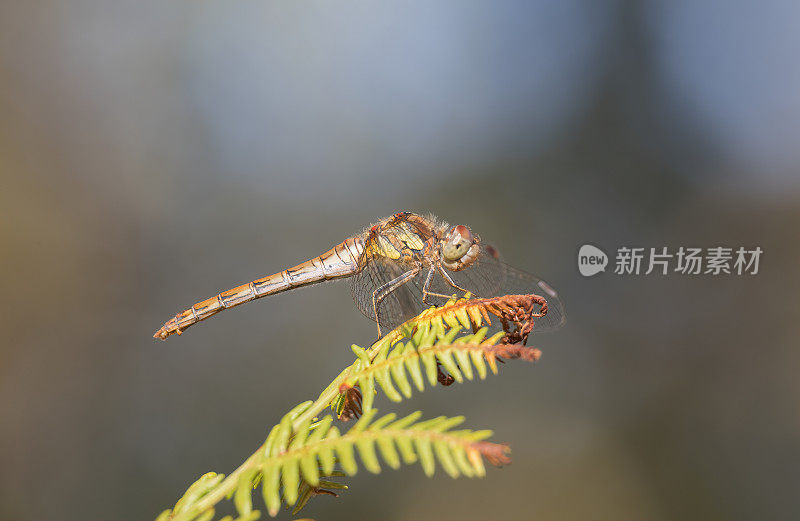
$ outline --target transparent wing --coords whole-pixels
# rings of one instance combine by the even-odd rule
[[[376,258],[364,263],[361,269],[351,277],[351,290],[354,301],[363,314],[372,320],[376,320],[376,314],[373,305],[373,295],[376,290],[414,269],[414,265],[405,265],[390,259],[382,258]],[[383,330],[387,331],[396,327],[407,320],[417,315],[432,304],[423,304],[421,288],[424,281],[418,280],[426,274],[421,270],[416,276],[384,297],[378,305],[377,320]]]
[[[548,310],[546,315],[535,320],[533,332],[551,331],[562,327],[566,321],[564,304],[553,287],[539,277],[515,268],[503,262],[495,249],[490,246],[484,248],[479,258],[470,266],[459,272],[448,272],[454,282],[463,288],[469,290],[479,297],[492,297],[510,294],[534,294],[544,297],[547,302]],[[452,288],[444,294],[454,292]]]
[[[409,258],[407,250],[401,257],[406,261],[392,259],[381,255],[384,249],[381,240],[393,235],[396,239],[401,236],[404,240],[416,238],[419,243],[423,243],[431,237],[431,230],[417,221],[408,219],[406,214],[396,214],[390,224],[372,227],[365,238],[363,252],[358,262],[359,269],[351,278],[351,290],[354,301],[363,314],[369,318],[377,321],[383,330],[391,329],[412,318],[431,305],[422,303],[422,283],[419,279],[426,275],[423,270],[384,296],[377,306],[377,314],[373,304],[373,295],[381,288],[425,264],[423,253],[412,254]]]
[[[536,294],[545,298],[548,306],[547,314],[535,321],[534,332],[552,331],[563,326],[566,320],[564,304],[553,287],[537,276],[517,269],[503,262],[493,248],[485,248],[484,252],[470,267],[458,272],[446,271],[454,283],[477,296],[486,298],[514,294]],[[434,272],[430,285],[428,303],[422,303],[422,290],[430,267],[423,267],[417,274],[389,294],[379,303],[377,317],[381,327],[388,330],[415,316],[431,305],[443,305],[450,296],[461,293],[438,272]],[[379,258],[365,263],[363,269],[351,278],[351,290],[357,306],[368,318],[375,320],[376,316],[372,303],[372,292],[412,270],[415,266],[405,266],[389,259]]]

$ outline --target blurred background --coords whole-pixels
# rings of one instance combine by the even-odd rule
[[[205,471],[229,472],[253,452],[286,409],[317,394],[353,357],[349,345],[374,340],[374,325],[352,305],[346,281],[299,290],[228,311],[162,344],[150,336],[166,319],[200,299],[315,256],[379,218],[401,210],[435,213],[452,223],[464,223],[501,248],[508,262],[546,277],[562,294],[570,317],[565,330],[531,337],[544,356],[535,366],[512,362],[487,381],[426,390],[398,407],[379,397],[378,408],[467,416],[466,427],[495,429],[494,440],[511,443],[513,464],[478,480],[425,479],[419,466],[354,476],[342,499],[313,499],[303,514],[318,519],[609,519],[796,519],[800,508],[800,390],[798,228],[800,221],[800,5],[794,2],[608,2],[555,0],[534,2],[436,3],[301,2],[4,2],[0,7],[0,188],[3,307],[0,358],[0,519],[113,520],[153,519]],[[617,247],[760,246],[764,251],[757,276],[579,276],[575,254],[587,241],[613,253]]]

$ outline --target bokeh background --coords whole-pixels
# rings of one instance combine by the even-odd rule
[[[800,8],[796,2],[627,1],[449,2],[136,2],[3,2],[0,8],[0,227],[3,299],[0,371],[0,519],[127,520],[154,518],[205,471],[229,472],[254,450],[286,409],[317,394],[353,356],[348,346],[373,340],[375,326],[356,311],[344,282],[292,292],[228,311],[163,344],[150,337],[166,318],[200,299],[314,256],[379,218],[401,210],[432,211],[451,222],[467,224],[500,247],[508,261],[551,280],[567,303],[569,325],[559,333],[534,335],[545,356],[536,365],[510,363],[488,381],[427,390],[398,408],[467,417],[467,427],[495,429],[495,440],[511,443],[514,463],[479,480],[425,479],[419,467],[355,476],[342,499],[318,498],[304,513],[317,519],[637,519],[796,519],[800,509],[799,255],[800,195]],[[579,276],[576,249],[587,241],[613,252],[618,246],[759,246],[765,251],[758,276]]]

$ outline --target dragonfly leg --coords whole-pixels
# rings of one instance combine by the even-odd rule
[[[410,280],[421,271],[421,266],[416,266],[416,267],[404,273],[398,277],[390,281],[373,291],[372,298],[373,310],[375,315],[375,319],[378,329],[378,339],[382,337],[381,325],[379,320],[378,311],[378,307],[383,299],[395,290]]]
[[[465,293],[469,291],[456,284],[454,280],[450,276],[442,266],[438,266],[439,270],[446,282],[456,289]]]
[[[428,272],[422,289],[423,297],[422,302],[427,304],[427,300],[429,295],[436,295],[429,292],[430,283],[434,274],[434,269],[435,268],[431,267]]]
[[[430,284],[432,280],[434,273],[434,267],[431,267],[428,273],[422,290],[423,296],[422,302],[427,304],[427,299],[429,296],[440,297],[446,299],[452,298],[452,295],[447,295],[435,292],[429,291]],[[467,291],[458,287],[449,277],[445,275],[445,279],[454,287],[461,290],[466,292]],[[443,271],[441,267],[438,268]]]

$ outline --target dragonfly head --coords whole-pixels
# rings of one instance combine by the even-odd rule
[[[442,264],[447,268],[453,271],[459,271],[471,265],[477,258],[480,252],[480,240],[478,236],[472,234],[469,228],[463,225],[458,225],[451,228],[442,240],[441,253],[440,253]]]

